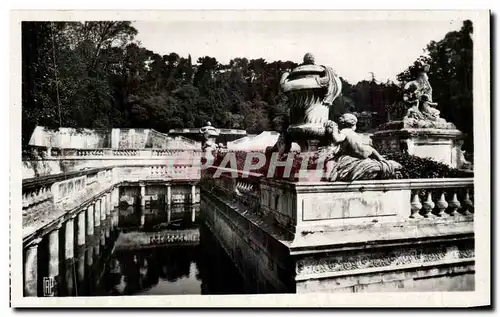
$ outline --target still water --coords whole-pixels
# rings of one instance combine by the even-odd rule
[[[100,233],[96,233],[96,240],[86,246],[85,250],[81,250],[74,262],[68,263],[63,271],[63,278],[60,296],[164,295],[183,294],[241,294],[245,292],[242,279],[235,267],[208,228],[204,225],[197,206],[180,205],[167,208],[155,206],[151,209],[142,210],[137,207],[126,207],[114,211],[114,216],[118,217],[117,226],[103,227]]]

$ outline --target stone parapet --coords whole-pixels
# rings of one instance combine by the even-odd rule
[[[427,179],[339,182],[334,183],[277,181],[253,175],[247,178],[202,178],[202,199],[201,212],[206,218],[208,225],[254,291],[261,293],[283,292],[290,293],[324,292],[432,291],[475,290],[474,272],[475,268],[473,179]],[[261,196],[256,201],[252,199],[256,194]]]

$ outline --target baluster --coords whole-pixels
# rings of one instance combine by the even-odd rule
[[[435,206],[435,204],[432,199],[432,193],[429,189],[427,193],[427,198],[425,202],[423,204],[422,216],[425,218],[428,218]]]
[[[422,207],[419,196],[418,197],[418,192],[416,192],[413,197],[411,204],[411,213],[410,218],[417,218],[420,210]]]
[[[38,203],[37,191],[36,190],[32,192],[31,193],[30,201],[31,205],[36,205],[34,204]]]
[[[445,198],[445,194],[443,190],[439,199],[436,204],[437,208],[437,212],[434,214],[438,217],[441,217],[444,211],[448,208],[448,204]]]
[[[28,198],[27,200],[28,196],[26,193],[23,193],[22,196],[22,208],[27,208],[29,205]]]
[[[463,202],[464,206],[463,213],[464,215],[468,213],[474,213],[474,207],[473,203],[470,198],[469,193],[469,189],[466,189],[465,196]]]
[[[454,216],[457,211],[461,206],[461,205],[457,198],[457,193],[455,192],[454,191],[453,196],[451,201],[449,201],[449,205],[450,209],[449,214],[450,216]]]

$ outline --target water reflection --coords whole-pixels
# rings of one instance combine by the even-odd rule
[[[94,235],[84,248],[76,250],[74,259],[63,270],[60,296],[149,295],[196,294],[233,294],[244,293],[243,282],[233,265],[199,215],[199,206],[180,206],[168,208],[158,208],[147,210],[131,207],[116,210],[96,231]],[[182,230],[199,230],[199,243],[181,243],[157,245],[143,245],[132,248],[117,248],[117,240],[120,234],[161,232],[166,231],[182,232]]]

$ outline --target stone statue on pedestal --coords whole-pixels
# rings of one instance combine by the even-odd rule
[[[218,130],[214,127],[212,126],[211,122],[207,122],[207,125],[201,128],[199,131],[202,135],[202,149],[205,153],[207,157],[213,158],[213,152],[218,149],[219,146],[218,146],[216,142],[216,138],[219,134]]]
[[[396,120],[390,121],[381,125],[371,137],[374,145],[387,151],[399,151],[425,158],[430,158],[456,168],[470,168],[471,164],[466,161],[461,147],[464,136],[462,132],[456,129],[455,125],[440,117],[440,111],[435,108],[438,104],[433,101],[432,90],[427,73],[430,65],[420,62],[415,69],[417,70],[416,78],[405,85],[402,103],[395,104],[399,110]]]
[[[455,126],[451,123],[446,122],[446,120],[440,117],[440,111],[436,109],[437,103],[433,102],[432,93],[432,88],[429,81],[427,73],[429,70],[429,65],[421,63],[417,73],[416,79],[407,83],[404,87],[403,101],[407,107],[407,112],[403,120],[405,127],[412,128],[428,128],[451,129],[455,129]]]

